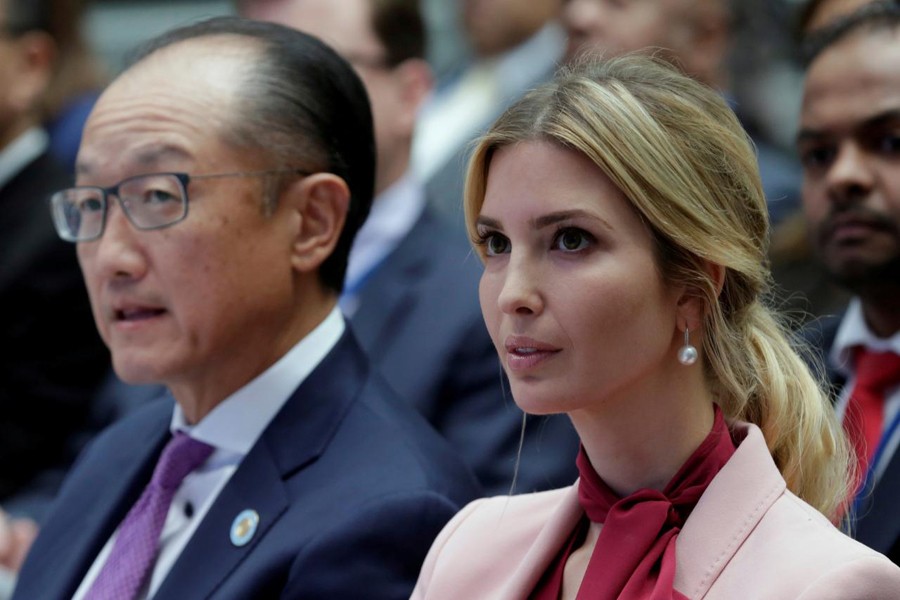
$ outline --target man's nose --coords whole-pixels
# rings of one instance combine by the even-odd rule
[[[79,244],[79,256],[86,275],[88,270],[108,280],[139,279],[145,274],[147,263],[141,243],[140,233],[128,219],[116,198],[110,196],[103,233],[99,239],[91,242],[83,242]]]
[[[858,145],[849,143],[841,146],[827,174],[826,180],[828,188],[829,197],[833,202],[842,203],[856,202],[867,197],[874,184],[874,175],[869,157]]]

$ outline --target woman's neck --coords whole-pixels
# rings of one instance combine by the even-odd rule
[[[714,416],[712,396],[703,379],[701,367],[681,367],[674,377],[655,385],[644,385],[642,390],[615,398],[606,398],[597,410],[581,410],[570,414],[592,466],[605,483],[623,497],[637,490],[646,488],[662,490],[709,433],[712,427]]]

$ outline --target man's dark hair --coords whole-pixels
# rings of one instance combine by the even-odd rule
[[[49,0],[6,0],[6,18],[3,24],[6,31],[14,35],[19,35],[31,31],[42,31],[49,32],[51,24],[51,9]]]
[[[803,64],[808,67],[823,51],[854,32],[861,30],[888,30],[900,27],[900,2],[893,0],[879,0],[862,6],[847,15],[838,18],[832,23],[810,33],[803,42]]]
[[[355,235],[367,216],[372,202],[374,181],[375,149],[371,112],[364,87],[352,67],[329,47],[314,37],[284,26],[228,16],[214,18],[167,32],[141,46],[129,59],[129,68],[161,49],[183,41],[213,36],[240,36],[259,44],[262,52],[251,58],[238,94],[240,98],[228,131],[222,132],[240,146],[270,154],[279,163],[277,167],[333,173],[346,181],[350,190],[350,204],[345,224],[333,253],[322,265],[319,274],[322,284],[338,292],[342,291],[349,253]]]
[[[372,27],[380,42],[386,50],[385,64],[390,67],[394,67],[404,61],[412,58],[421,59],[425,57],[426,47],[426,32],[418,0],[370,0],[372,11]]]

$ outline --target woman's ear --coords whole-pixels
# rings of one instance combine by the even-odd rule
[[[280,201],[286,204],[288,209],[294,211],[296,218],[292,221],[297,224],[292,250],[292,265],[301,273],[311,273],[318,270],[323,262],[332,254],[343,230],[350,202],[350,191],[345,181],[336,175],[329,173],[317,173],[292,182],[283,193]]]
[[[712,299],[708,298],[703,291],[692,285],[685,286],[677,302],[678,310],[678,327],[682,332],[686,328],[692,331],[699,329],[704,319],[708,302],[717,298],[723,289],[726,269],[721,265],[708,261],[703,261],[703,268],[713,286],[714,295]]]

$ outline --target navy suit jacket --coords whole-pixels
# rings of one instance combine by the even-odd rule
[[[46,153],[33,160],[0,188],[0,344],[4,357],[0,364],[0,501],[5,509],[39,518],[60,484],[62,476],[86,438],[97,431],[88,424],[93,397],[110,366],[108,353],[97,332],[73,245],[58,238],[53,226],[47,200],[52,192],[72,185],[72,177]]]
[[[360,342],[386,380],[428,420],[466,460],[488,494],[509,494],[515,468],[523,416],[509,393],[498,357],[485,327],[478,298],[478,283],[482,270],[481,262],[471,249],[462,230],[451,226],[428,206],[401,243],[371,275],[359,292],[359,308],[350,319]],[[576,478],[577,435],[566,415],[529,418],[515,490],[528,492],[570,485]]]
[[[896,564],[900,565],[900,451],[895,451],[869,499],[860,505],[859,516],[851,533],[857,540],[886,555]],[[845,378],[828,364],[827,358],[835,339],[840,322],[842,317],[831,316],[822,318],[808,325],[803,332],[805,338],[820,355],[815,358],[824,362],[826,366],[825,373],[834,391],[833,400],[839,396],[845,383]]]
[[[341,599],[408,597],[432,540],[451,516],[478,492],[471,474],[440,438],[373,373],[349,329],[321,364],[304,381],[264,431],[212,505],[157,592],[157,598],[318,598]],[[154,402],[112,426],[91,445],[69,477],[20,574],[14,598],[48,600],[70,598],[109,537],[140,494],[169,435],[172,402]],[[228,539],[234,518],[245,509],[254,509],[260,516],[258,531],[247,545],[235,548]]]

